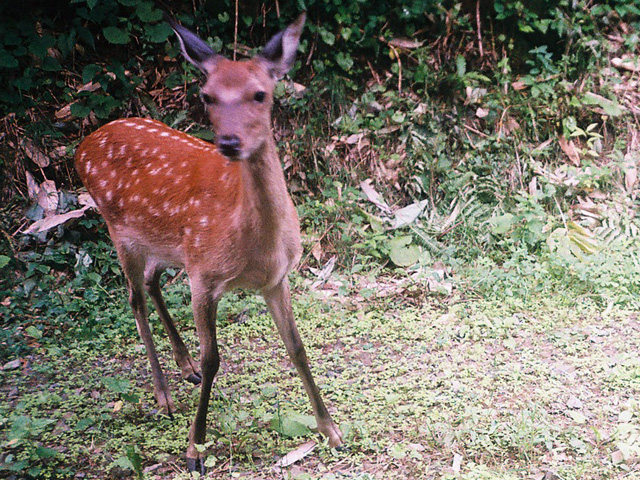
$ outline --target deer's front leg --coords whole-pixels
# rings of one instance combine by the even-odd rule
[[[270,312],[276,324],[291,359],[297,369],[310,400],[316,419],[319,431],[329,439],[330,446],[334,447],[343,444],[342,433],[332,419],[322,399],[309,367],[306,353],[293,317],[288,279],[284,278],[280,284],[270,290],[262,292]]]
[[[216,313],[218,301],[210,292],[196,284],[192,284],[192,303],[195,323],[200,344],[201,366],[202,381],[199,401],[196,414],[189,432],[189,442],[186,455],[187,461],[187,468],[191,471],[197,471],[204,475],[204,459],[202,454],[196,450],[195,444],[204,444],[206,435],[206,419],[212,384],[220,364],[216,335]]]

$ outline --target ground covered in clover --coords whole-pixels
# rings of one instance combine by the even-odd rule
[[[219,338],[223,363],[214,388],[208,432],[207,461],[211,478],[539,478],[585,479],[630,478],[639,473],[637,461],[640,325],[637,312],[614,308],[605,310],[588,303],[576,308],[552,297],[525,302],[407,302],[402,287],[384,297],[336,296],[332,284],[320,289],[298,284],[295,297],[295,310],[317,380],[334,416],[346,436],[345,449],[330,449],[313,431],[313,419],[304,391],[261,301],[252,295],[231,295],[221,306]],[[123,294],[110,307],[96,314],[92,331],[75,330],[75,339],[52,332],[31,340],[33,352],[3,366],[0,415],[16,442],[24,447],[15,459],[39,468],[40,478],[134,478],[188,478],[183,457],[189,423],[194,413],[199,388],[181,381],[157,318],[154,327],[179,410],[173,419],[157,412],[151,389],[148,365]],[[189,296],[183,281],[178,280],[169,287],[169,297],[190,345],[195,343],[187,306]],[[295,463],[282,469],[278,463],[285,454],[310,447],[310,441],[317,444],[311,452],[295,456]]]

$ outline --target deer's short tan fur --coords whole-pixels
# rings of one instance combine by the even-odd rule
[[[305,351],[296,328],[291,308],[287,274],[299,259],[301,252],[298,217],[287,191],[271,128],[270,114],[274,84],[292,65],[304,21],[302,17],[270,41],[262,54],[248,61],[232,62],[217,55],[194,34],[172,22],[186,57],[207,75],[202,93],[217,139],[216,146],[172,129],[155,120],[136,118],[116,120],[102,127],[85,139],[76,151],[76,169],[105,219],[127,279],[130,303],[151,365],[156,400],[170,414],[175,408],[158,359],[148,322],[145,291],[149,294],[169,335],[176,361],[185,379],[202,384],[199,404],[189,435],[187,462],[189,468],[203,471],[202,455],[194,446],[205,442],[206,416],[212,382],[220,364],[214,327],[217,303],[223,293],[235,287],[260,289],[308,394],[321,431],[335,447],[342,442],[341,433],[329,415],[311,375]],[[160,274],[169,266],[185,268],[190,282],[194,317],[201,350],[200,365],[194,361],[181,339],[161,296],[159,282]]]

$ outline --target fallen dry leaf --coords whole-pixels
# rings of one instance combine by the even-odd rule
[[[72,103],[65,106],[56,111],[54,115],[55,115],[56,119],[63,121],[67,121],[71,119],[71,105],[77,102],[72,102]]]
[[[424,42],[421,42],[405,38],[394,38],[389,41],[389,44],[395,47],[407,49],[413,49],[418,48],[423,45]]]
[[[558,139],[560,146],[563,151],[569,158],[572,163],[576,166],[580,166],[580,157],[577,149],[572,139],[568,141],[564,136],[560,136]]]
[[[27,171],[26,176],[29,197],[42,207],[46,215],[51,214],[57,210],[59,199],[57,189],[55,184],[56,183],[50,180],[46,180],[39,185],[31,173]]]
[[[49,166],[51,162],[49,157],[38,147],[28,138],[21,143],[21,147],[27,157],[31,159],[35,163],[42,168]]]
[[[288,453],[281,458],[274,464],[274,468],[278,468],[278,469],[287,467],[297,462],[302,459],[308,455],[316,448],[317,444],[313,441],[309,441],[301,445],[294,450]]]
[[[24,229],[23,234],[36,234],[45,232],[74,218],[78,218],[84,215],[85,211],[91,207],[85,206],[80,209],[74,210],[63,214],[51,215],[35,222],[25,230]]]
[[[638,164],[636,155],[629,153],[624,157],[624,165],[625,185],[627,193],[632,193],[633,189],[637,182],[638,178]]]
[[[386,213],[390,213],[390,209],[389,205],[385,202],[383,198],[375,189],[372,185],[372,179],[367,179],[360,183],[360,187],[363,191],[369,200],[374,204],[381,210]]]
[[[479,107],[476,111],[476,116],[479,118],[485,118],[487,115],[488,117],[489,112],[488,110],[481,107]]]
[[[625,70],[633,72],[637,72],[640,71],[640,62],[636,60],[616,58],[611,59],[611,64],[616,68],[621,70]]]

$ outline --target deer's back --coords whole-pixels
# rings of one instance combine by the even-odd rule
[[[172,129],[158,121],[139,118],[115,120],[100,128],[84,140],[77,150],[75,160],[78,173],[106,221],[115,244],[125,242],[169,265],[184,265],[191,259],[203,256],[210,258],[222,249],[228,250],[239,234],[238,213],[242,200],[242,177],[238,163],[227,160],[213,145]]]

